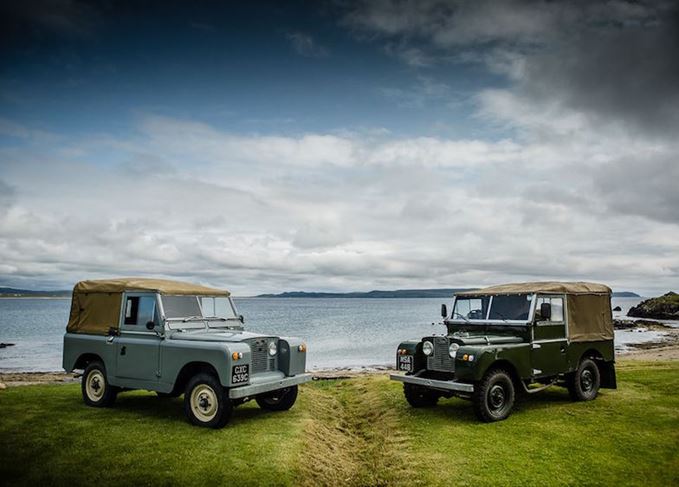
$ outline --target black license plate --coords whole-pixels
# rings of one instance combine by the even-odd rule
[[[409,355],[399,355],[398,359],[398,369],[401,370],[405,371],[412,372],[413,368],[413,356]]]
[[[232,371],[232,384],[243,383],[249,381],[249,367],[248,363],[243,365],[237,365],[233,366]]]

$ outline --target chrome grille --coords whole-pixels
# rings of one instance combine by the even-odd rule
[[[431,340],[435,348],[434,349],[433,354],[427,358],[427,369],[431,370],[447,372],[454,372],[454,359],[450,357],[448,352],[449,342],[446,337],[435,337]]]
[[[258,373],[276,370],[276,357],[270,357],[268,354],[268,344],[273,338],[259,338],[248,341],[251,348],[251,356],[252,360],[251,365],[251,373]]]

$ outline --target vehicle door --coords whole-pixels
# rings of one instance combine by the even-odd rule
[[[564,305],[566,296],[559,295],[538,296],[535,311],[536,316],[534,322],[532,335],[531,356],[533,375],[537,377],[544,376],[553,376],[567,370],[567,349],[568,345],[566,329],[567,325]],[[551,311],[551,317],[543,318],[539,314],[542,303],[550,303]]]
[[[152,293],[125,293],[123,303],[123,310],[121,318],[120,335],[116,340],[116,361],[117,365],[116,376],[122,379],[130,379],[138,381],[153,382],[158,382],[159,359],[161,336],[159,332],[161,325],[157,296]]]

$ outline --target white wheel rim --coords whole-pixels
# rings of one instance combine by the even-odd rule
[[[92,370],[88,375],[86,381],[86,391],[89,398],[93,401],[99,401],[103,396],[105,392],[106,386],[105,378],[103,374],[100,370]]]
[[[218,400],[215,391],[209,386],[205,384],[201,384],[192,389],[190,400],[191,408],[196,418],[203,422],[208,422],[216,416],[218,407]]]

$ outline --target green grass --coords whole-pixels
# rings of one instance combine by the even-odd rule
[[[379,485],[407,484],[460,485],[677,485],[679,481],[679,363],[619,363],[619,390],[604,390],[593,403],[572,403],[563,389],[553,388],[519,402],[510,419],[493,425],[476,422],[469,402],[456,399],[443,400],[433,409],[411,409],[403,398],[401,386],[381,376],[336,381],[319,381],[303,387],[296,407],[286,413],[267,413],[252,403],[237,408],[231,423],[219,432],[193,427],[184,421],[180,399],[166,400],[146,392],[123,393],[113,409],[96,409],[83,406],[77,385],[27,386],[0,391],[0,480],[9,485],[156,484]]]

